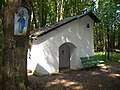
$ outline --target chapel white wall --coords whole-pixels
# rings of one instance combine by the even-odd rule
[[[28,68],[32,68],[33,72],[35,69],[39,72],[43,74],[52,73],[59,71],[59,47],[64,43],[68,42],[73,43],[76,47],[76,49],[74,49],[75,54],[74,54],[70,64],[70,68],[73,69],[81,68],[82,66],[80,59],[80,57],[85,57],[92,56],[94,55],[93,34],[93,20],[88,16],[86,16],[78,20],[76,20],[61,27],[56,30],[53,31],[49,33],[38,38],[36,39],[38,40],[34,40],[31,50],[31,60],[28,61]],[[87,26],[88,22],[90,24],[90,28],[88,30]],[[41,66],[43,69],[44,70],[40,70]]]

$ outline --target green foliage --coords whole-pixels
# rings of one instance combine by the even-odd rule
[[[83,63],[90,63],[92,65],[93,63],[93,66],[95,61],[96,63],[96,60],[99,64],[99,60],[100,62],[100,64],[111,65],[111,64],[120,63],[120,52],[112,52],[110,53],[110,57],[109,61],[106,57],[104,52],[96,52],[94,56],[92,57],[86,58],[88,57],[82,58]],[[88,60],[93,61],[91,62],[87,62]],[[104,61],[105,62],[102,62],[100,61]]]
[[[120,53],[118,52],[112,52],[110,53],[110,57],[109,61],[106,57],[104,52],[97,52],[96,54],[95,52],[94,58],[101,61],[102,60],[105,62],[103,63],[107,65],[112,64],[119,63],[120,61]]]
[[[6,0],[0,0],[0,5],[5,5],[6,4]]]
[[[120,16],[120,12],[119,9],[120,11],[118,4],[119,6],[119,2],[117,2],[114,0],[99,0],[98,4],[98,8],[95,9],[95,12],[97,16],[98,16],[101,21],[101,23],[96,25],[95,29],[94,29],[95,45],[95,49],[98,51],[106,51],[109,47],[110,51],[114,51],[117,47],[119,50],[120,48],[118,48],[119,44],[120,44],[120,40],[117,39],[120,37],[119,29],[120,19],[120,18],[117,18]],[[108,42],[109,40],[109,44],[108,46]]]
[[[43,27],[47,25],[52,24],[61,20],[67,17],[75,15],[82,14],[85,10],[86,9],[93,10],[94,8],[94,2],[92,1],[76,0],[32,0],[31,2],[31,6],[33,14],[32,19],[32,23],[36,25],[35,26],[38,28],[39,27]],[[34,26],[33,27],[34,29]]]
[[[1,10],[3,6],[7,5],[8,0],[0,0],[0,10]]]

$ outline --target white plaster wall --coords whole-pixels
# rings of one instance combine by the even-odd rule
[[[59,71],[59,47],[64,43],[68,42],[73,43],[76,47],[77,48],[72,51],[74,52],[72,56],[71,54],[70,68],[73,69],[77,69],[82,67],[81,60],[80,62],[80,57],[86,57],[93,56],[94,52],[93,41],[93,20],[88,16],[86,16],[78,20],[76,20],[61,27],[56,30],[53,31],[49,33],[38,38],[36,39],[38,40],[34,40],[33,45],[32,44],[30,55],[31,55],[31,59],[28,59],[28,69],[32,69],[34,71],[36,68],[36,71],[42,74],[55,73],[53,72]],[[88,30],[87,26],[88,22],[90,24],[90,28]]]

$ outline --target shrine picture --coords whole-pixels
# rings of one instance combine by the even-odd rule
[[[14,14],[14,35],[25,35],[27,30],[28,22],[29,18],[28,11],[25,7],[22,7],[18,8]]]

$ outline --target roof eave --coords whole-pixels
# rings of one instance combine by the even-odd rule
[[[36,36],[38,37],[43,36],[44,35],[62,26],[73,21],[88,15],[89,17],[90,15],[91,20],[92,18],[95,23],[99,23],[101,21],[90,11],[88,12],[87,12],[81,15],[79,15],[67,21],[57,25],[53,25],[55,26],[49,29],[49,26],[47,30],[47,31],[44,32],[39,35]]]
[[[78,18],[74,18],[70,20],[57,26],[52,28],[46,32],[43,33],[37,36],[38,37],[39,37],[48,33],[64,25],[77,19]]]
[[[102,22],[94,15],[96,14],[93,14],[90,10],[90,13],[89,11],[87,15],[89,15],[95,22],[96,23]]]

